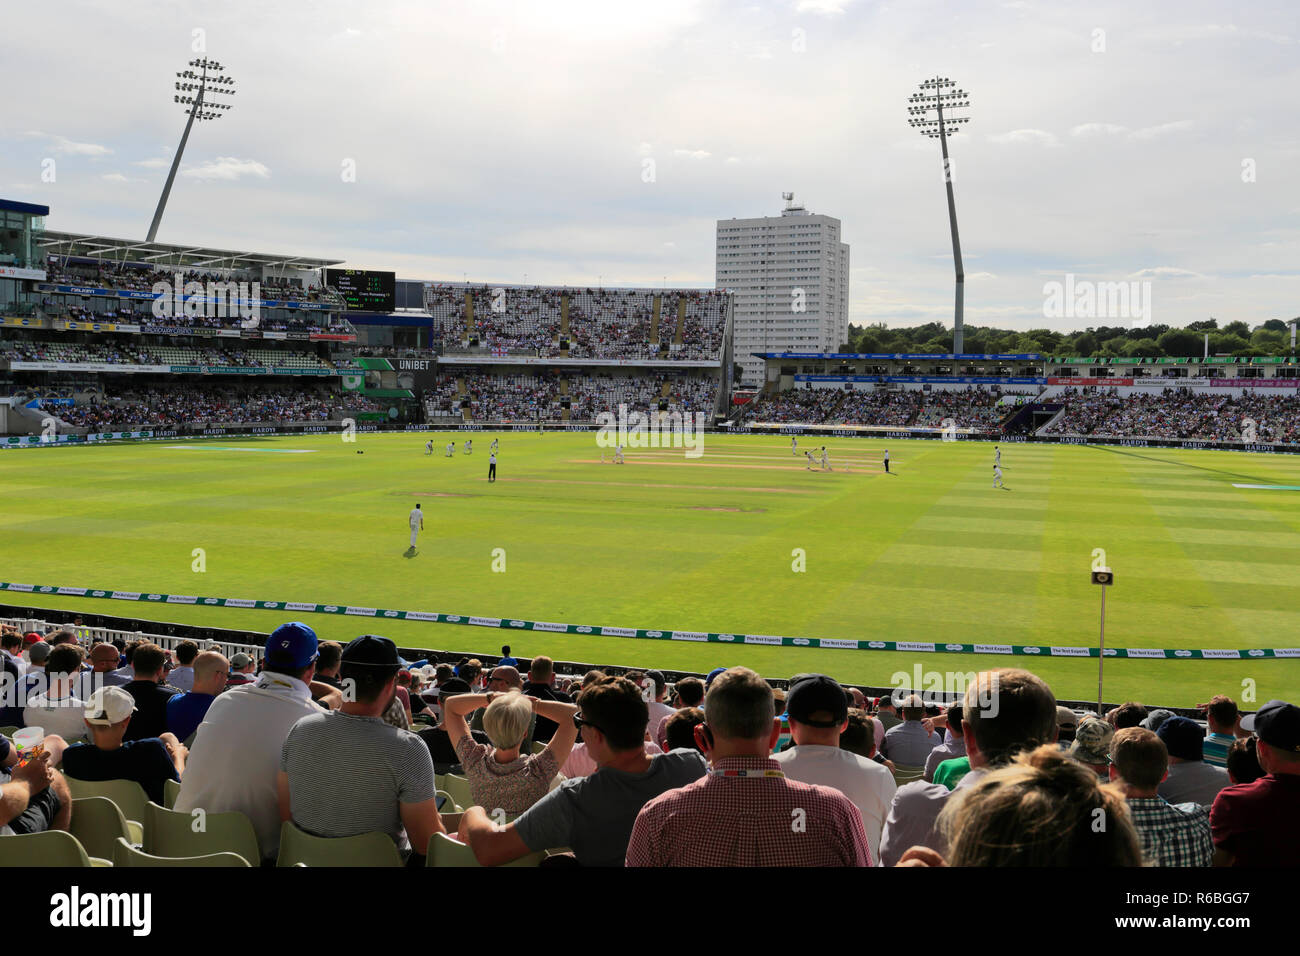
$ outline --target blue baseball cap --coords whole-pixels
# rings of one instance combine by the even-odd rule
[[[306,667],[318,658],[318,638],[313,629],[301,622],[288,622],[277,627],[267,639],[265,666],[268,670],[283,669],[300,670]]]
[[[705,684],[706,689],[711,686],[711,684],[717,676],[725,672],[728,669],[724,667],[719,667],[712,670],[706,677]]]

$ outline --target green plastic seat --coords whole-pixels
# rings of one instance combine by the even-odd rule
[[[179,858],[153,856],[133,847],[124,839],[119,838],[116,842],[113,860],[114,866],[128,868],[166,868],[249,867],[249,863],[238,854],[226,852]]]
[[[17,867],[80,867],[87,868],[93,865],[112,865],[104,861],[93,861],[76,837],[67,832],[56,830],[49,830],[38,833],[0,837],[0,868]]]
[[[481,866],[470,847],[442,833],[436,833],[431,837],[426,858],[426,867],[457,868],[477,868]],[[526,855],[503,866],[507,867],[537,867],[547,854],[543,851]]]
[[[341,838],[324,838],[305,833],[290,821],[282,823],[277,867],[291,867],[301,862],[309,867],[364,867],[368,866],[403,867],[403,862],[394,842],[387,834],[376,832]]]
[[[443,788],[447,791],[458,806],[465,808],[475,805],[470,784],[467,778],[449,774],[443,778]]]
[[[173,810],[181,789],[181,785],[179,781],[173,781],[169,780],[164,782],[164,805],[166,809]]]
[[[136,845],[143,844],[143,821],[145,817],[145,805],[149,802],[148,798],[140,784],[131,780],[85,781],[64,775],[73,799],[96,796],[107,797],[117,805],[126,819],[131,833],[129,842]]]
[[[131,831],[128,822],[117,804],[106,797],[94,796],[73,799],[69,833],[76,838],[90,856],[108,860],[112,859],[116,841],[120,837],[131,843]]]
[[[201,815],[174,811],[150,802],[146,805],[144,852],[161,857],[193,857],[225,852],[231,852],[240,856],[251,866],[260,864],[262,858],[255,829],[247,816],[240,811],[208,812]],[[195,824],[202,820],[202,832],[195,832]]]
[[[438,789],[435,794],[435,798],[440,797],[446,797],[448,802],[443,804],[439,811],[441,814],[462,813],[464,808],[457,804],[451,794],[444,790]]]
[[[17,726],[5,726],[0,728],[0,734],[6,737],[12,738],[13,734],[19,729]]]

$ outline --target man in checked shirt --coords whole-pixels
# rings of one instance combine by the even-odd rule
[[[872,860],[861,816],[854,803],[837,790],[787,779],[770,753],[782,729],[775,716],[772,689],[756,672],[738,666],[719,675],[710,686],[704,705],[707,723],[695,728],[696,740],[711,762],[709,775],[650,800],[638,814],[627,850],[626,866],[872,866]]]

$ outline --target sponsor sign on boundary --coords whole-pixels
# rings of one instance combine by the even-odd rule
[[[201,604],[205,606],[347,615],[549,632],[717,643],[736,643],[737,632],[700,632],[577,625],[458,614],[382,609],[334,604],[184,596],[173,596],[163,594],[0,582],[0,589],[36,595],[79,594],[87,597],[138,602]],[[1036,646],[832,639],[758,635],[745,635],[742,643],[841,649],[970,654],[984,653],[1060,657],[1093,658],[1100,656],[1096,647],[1056,646]],[[1194,649],[1107,648],[1104,656],[1195,660],[1257,659],[1266,657],[1289,658],[1300,657],[1300,648]]]

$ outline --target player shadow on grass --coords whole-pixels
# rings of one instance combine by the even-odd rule
[[[408,549],[403,553],[403,557],[408,558],[413,558],[418,553],[416,548],[412,547],[408,547]]]

